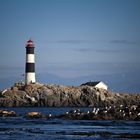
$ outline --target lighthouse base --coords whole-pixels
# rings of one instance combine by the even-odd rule
[[[36,82],[35,75],[35,73],[26,73],[25,82],[25,84],[31,84]]]

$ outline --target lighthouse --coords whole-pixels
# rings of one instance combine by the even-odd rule
[[[26,61],[25,76],[25,84],[31,84],[36,82],[35,73],[35,61],[34,48],[35,48],[32,40],[31,39],[27,41],[26,50]]]

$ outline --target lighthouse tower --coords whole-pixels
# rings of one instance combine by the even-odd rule
[[[36,82],[35,75],[35,62],[34,49],[34,45],[32,40],[31,39],[27,41],[26,50],[26,61],[25,76],[25,84],[29,84],[34,83]]]

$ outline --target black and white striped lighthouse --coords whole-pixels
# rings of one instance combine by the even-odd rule
[[[26,63],[25,74],[26,72],[25,77],[25,84],[29,84],[34,83],[36,82],[35,73],[35,60],[34,49],[34,45],[32,40],[31,39],[27,41],[26,50]]]

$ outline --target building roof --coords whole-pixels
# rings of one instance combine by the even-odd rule
[[[83,84],[81,84],[81,86],[85,85],[90,86],[95,86],[102,81],[97,81],[93,82],[89,81],[91,82],[87,82]]]

